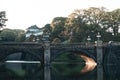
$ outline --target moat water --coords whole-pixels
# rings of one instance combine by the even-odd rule
[[[0,69],[0,80],[44,80],[44,71],[39,61],[29,62],[30,61],[26,62],[22,61],[18,62],[16,61],[12,61],[12,64],[10,61],[6,61],[8,62],[3,64],[1,62]],[[51,72],[51,80],[97,80],[97,66],[91,71],[83,73],[80,72],[82,71],[78,71],[77,73],[73,71],[69,72],[69,69],[71,69],[72,70],[75,64],[76,66],[80,64],[75,63],[73,64],[68,63],[67,66],[65,66],[62,67],[62,63],[57,63],[55,64],[60,64],[62,68],[58,68],[59,69],[61,69],[61,71],[56,69],[50,68]],[[103,65],[101,70],[103,70],[103,80],[120,80],[120,71],[119,69],[120,65],[112,64],[105,64],[107,65]],[[67,70],[63,71],[62,69],[65,67],[65,69],[67,69]],[[70,68],[68,69],[66,67]],[[66,71],[68,70],[68,72]]]
[[[103,64],[98,67],[97,63],[94,63],[96,62],[90,59],[92,58],[87,59],[85,56],[81,56],[88,62],[80,61],[82,62],[52,62],[50,66],[49,64],[49,69],[51,74],[50,78],[52,78],[49,80],[100,80],[99,77],[103,77],[100,79],[105,80],[120,80],[120,65],[118,59],[119,61],[119,56],[112,55],[108,55],[107,59],[106,57]],[[14,57],[9,56],[9,58],[5,58],[7,59],[3,62],[0,62],[0,80],[44,80],[44,66],[40,61],[36,60],[31,57],[26,60],[19,60],[19,57],[16,57],[16,60],[12,59]],[[20,56],[21,53],[20,53],[16,56]],[[16,54],[14,55],[15,56],[17,55]],[[102,71],[102,75],[101,73]]]

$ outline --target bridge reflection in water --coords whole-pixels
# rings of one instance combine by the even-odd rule
[[[15,53],[14,54],[7,56],[7,58],[8,60],[4,62],[3,67],[4,65],[4,68],[0,67],[0,69],[2,69],[6,71],[4,75],[3,79],[6,80],[10,80],[6,78],[4,78],[5,77],[12,78],[13,79],[17,80],[22,79],[24,80],[24,78],[27,80],[32,80],[32,78],[31,79],[28,78],[32,76],[29,75],[35,76],[36,73],[37,76],[37,73],[41,72],[39,71],[35,73],[35,70],[35,69],[40,67],[41,66],[42,66],[40,61],[32,61],[28,60],[30,61],[16,60],[10,60],[14,57],[15,58],[16,56],[16,59],[20,59],[21,55],[20,57],[20,54],[22,55],[22,53]],[[91,71],[95,68],[96,64],[96,62],[91,58],[84,55],[77,55],[79,56],[85,60],[85,62],[82,61],[78,62],[70,62],[72,61],[68,62],[52,62],[52,64],[56,64],[58,65],[56,69],[52,69],[53,71],[51,72],[53,72],[58,69],[58,72],[54,74],[57,74],[53,76],[52,79],[53,80],[55,79],[53,77],[60,75],[61,75],[62,79],[64,80],[65,77],[65,80],[69,80],[67,79],[71,80],[67,77],[70,76],[72,77],[72,75],[75,79],[76,75],[78,77],[81,75],[86,74],[86,73]],[[55,78],[59,78],[56,80],[61,80],[61,78],[57,77]],[[37,78],[33,78],[34,79],[40,79],[38,76]],[[64,70],[59,70],[59,69],[63,69]],[[81,69],[81,65],[83,65],[82,67]],[[33,74],[34,72],[34,75],[31,74]],[[52,75],[55,73],[51,74]],[[17,56],[18,54],[19,56]],[[52,68],[52,65],[51,66]],[[2,77],[1,79],[2,80]]]
[[[63,61],[65,62],[61,61],[53,62],[52,65],[53,63],[52,72],[52,79],[50,80],[88,80],[89,77],[89,80],[94,80],[98,79],[95,77],[97,76],[96,73],[96,65],[97,65],[95,61],[93,61],[95,60],[85,55],[83,55],[77,54],[78,57],[80,57],[81,60],[81,58],[85,61],[77,61],[80,59],[78,58],[77,57],[75,58],[79,59],[74,62],[73,61],[72,59],[70,62]],[[72,56],[74,56],[73,54]]]
[[[103,59],[102,66],[101,63],[96,63],[96,60],[95,60],[89,56],[82,54],[77,54],[77,57],[73,52],[72,56],[69,52],[60,56],[59,54],[59,57],[61,58],[58,58],[52,59],[51,57],[50,65],[45,65],[50,67],[46,68],[50,70],[50,72],[51,80],[99,80],[120,80],[119,73],[120,75],[120,63],[119,65],[120,59],[120,46],[108,47],[110,46],[105,46],[102,50],[104,58]],[[43,59],[37,56],[42,56],[43,57],[41,54],[43,54],[43,50],[37,46],[35,48],[35,46],[31,48],[27,47],[27,51],[24,50],[23,46],[18,50],[16,46],[12,48],[12,47],[7,46],[5,49],[3,45],[1,50],[1,47],[0,50],[1,56],[3,52],[6,55],[2,57],[0,56],[1,61],[0,62],[0,80],[44,80],[44,66]],[[92,51],[93,55],[96,51],[94,50],[95,48],[90,49],[89,47],[88,52]],[[36,54],[36,53],[40,55],[38,55],[31,54],[33,52]],[[102,76],[102,79],[100,77],[99,79],[97,78]],[[82,58],[83,58],[83,60],[79,59]],[[79,49],[78,53],[80,51]],[[59,61],[58,59],[59,59],[61,60]],[[62,50],[57,50],[60,51]],[[11,49],[8,49],[9,48]],[[41,50],[41,53],[40,52]]]
[[[9,61],[5,61],[5,63],[3,65],[5,64],[6,65],[2,67],[2,64],[0,67],[0,72],[1,70],[0,75],[1,73],[0,78],[0,80],[14,80],[12,79],[17,80],[33,80],[31,79],[40,80],[38,79],[42,80],[44,79],[36,76],[34,76],[40,74],[41,70],[39,70],[35,72],[35,69],[40,67],[41,65],[40,66],[40,61],[16,61],[18,60],[14,61],[8,60]],[[64,74],[63,75],[62,70],[57,70],[60,71],[56,73],[55,70],[59,69],[63,69],[58,67],[63,67],[64,69],[68,68],[72,70],[73,69],[78,67],[75,67],[79,65],[81,65],[85,63],[73,62],[75,63],[61,62],[53,62],[53,64],[58,64],[57,68],[56,69],[52,69],[51,72],[52,80],[89,80],[87,79],[92,80],[97,80],[96,75],[97,77],[96,73],[97,69],[96,68],[97,65],[95,61],[89,57],[82,55],[80,56],[86,61],[85,64],[86,64],[81,71],[78,71],[81,73],[77,74],[75,74],[75,72],[70,71],[72,72],[69,75],[68,73]],[[119,70],[117,70],[120,66],[115,62],[118,57],[114,55],[109,54],[106,60],[108,61],[108,57],[111,57],[112,60],[111,61],[110,59],[108,64],[104,64],[106,65],[105,68],[105,72],[103,73],[105,78],[103,79],[106,80],[119,80],[120,78],[118,77],[119,75]],[[29,79],[31,78],[28,77],[35,77],[33,78]],[[101,69],[102,68],[98,69],[101,70]],[[39,76],[43,77],[40,75],[39,75]],[[68,65],[66,66],[63,65]],[[77,65],[75,66],[73,65]],[[29,75],[28,73],[29,71]],[[73,75],[74,73],[75,75]],[[3,71],[5,72],[2,72]],[[2,73],[4,74],[1,74]]]
[[[62,74],[69,73],[66,75],[71,74],[73,75],[78,74],[84,74],[93,70],[95,69],[93,68],[95,68],[97,64],[94,60],[94,59],[91,58],[87,56],[83,55],[77,55],[77,56],[81,57],[77,59],[79,60],[73,60],[75,61],[71,60],[68,61],[64,60],[59,60],[59,63],[58,60],[51,63],[53,64],[52,67],[56,69],[52,69],[54,70],[58,70],[57,71]],[[77,71],[74,70],[78,69],[77,70]],[[74,56],[73,54],[72,56]],[[73,72],[75,73],[72,73]]]

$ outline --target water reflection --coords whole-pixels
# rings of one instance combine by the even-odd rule
[[[81,70],[81,73],[84,73],[94,70],[94,68],[95,68],[97,64],[94,60],[94,59],[91,58],[84,55],[81,55],[81,56],[85,61],[85,65],[86,63],[85,67]]]
[[[94,70],[94,69],[96,66],[97,65],[95,61],[93,61],[95,60],[91,58],[84,55],[77,55],[80,57],[80,61],[76,61],[75,59],[75,61],[71,60],[72,61],[68,60],[70,61],[58,62],[52,62],[52,69],[58,73],[65,75],[78,75],[82,73],[82,74],[85,73],[89,72],[93,70]]]
[[[104,63],[108,63],[106,64],[104,64],[104,78],[107,80],[120,80],[120,62],[119,64],[120,58],[118,50],[117,52],[113,54],[114,53],[111,53],[107,54],[105,58]]]
[[[21,52],[17,52],[19,53],[14,53],[10,55],[7,56],[5,60],[7,61],[1,62],[2,64],[0,66],[0,80],[35,80],[33,79],[38,80],[43,79],[43,73],[42,75],[43,71],[41,65],[41,63],[38,58],[37,58],[34,56],[29,54],[25,54]]]
[[[84,55],[77,55],[67,54],[63,54],[65,55],[61,55],[58,59],[57,57],[56,61],[51,62],[50,71],[51,69],[51,80],[97,80],[97,70],[96,66],[97,66],[96,62],[91,58]],[[8,57],[7,57],[5,62],[1,62],[0,67],[0,80],[44,80],[43,78],[44,74],[43,67],[40,61],[33,56],[29,55],[24,55],[24,58],[22,53],[16,53],[12,55],[11,55]],[[104,80],[120,80],[119,73],[120,75],[120,65],[119,63],[120,57],[116,55],[118,54],[107,54],[105,58],[104,59],[104,64],[102,65],[102,69],[100,66],[99,70],[103,70],[103,74]],[[84,59],[85,60],[81,60],[80,57]],[[60,60],[61,57],[64,60]],[[73,57],[77,57],[77,61],[76,58]],[[13,60],[13,58],[15,59],[17,60]],[[68,60],[71,59],[73,60]],[[19,54],[19,58],[18,56]]]
[[[64,59],[62,54],[61,56],[63,57],[61,58],[65,60],[64,62],[59,60],[59,63],[57,59],[56,61],[58,62],[52,62],[52,79],[50,80],[89,80],[87,79],[91,80],[95,80],[97,79],[96,76],[96,62],[91,58],[84,55],[76,54],[78,55],[74,54],[65,54],[67,55],[64,54]],[[73,57],[72,61],[70,55],[72,55],[72,58],[73,56],[76,57],[78,58],[74,58]],[[57,58],[60,59],[61,57]],[[69,57],[67,56],[69,55]],[[76,59],[78,60],[75,60]],[[67,61],[68,60],[70,61]]]
[[[8,60],[4,62],[7,63],[19,63],[17,64],[22,63],[27,63],[25,64],[29,63],[28,64],[30,63],[35,64],[39,63],[40,65],[40,61],[20,61],[16,60],[14,61],[13,61]]]
[[[120,80],[120,75],[119,77],[120,72],[120,68],[119,59],[120,61],[119,52],[118,54],[116,53],[112,54],[114,53],[107,53],[104,58],[103,61],[104,61],[103,63],[105,64],[97,65],[96,63],[93,59],[84,55],[78,55],[80,56],[85,60],[85,64],[84,62],[73,63],[75,62],[68,63],[70,62],[57,62],[53,63],[56,65],[54,67],[55,69],[52,68],[52,80]],[[81,68],[83,69],[80,69],[81,65],[83,65],[85,66]],[[85,74],[81,74],[78,72],[81,72]],[[75,70],[75,69],[77,69],[76,73]],[[75,65],[74,67],[71,65]],[[67,69],[65,68],[66,66],[67,68]],[[68,74],[65,74],[66,73]]]
[[[35,66],[37,69],[37,65],[39,68],[41,66],[40,61],[16,61],[18,60],[15,61],[11,60],[13,61],[7,60],[9,61],[5,61],[5,68],[11,72],[9,73],[13,73],[11,74],[15,73],[13,74],[21,77],[25,77],[24,76],[29,74],[30,73],[34,73],[35,72],[35,68],[34,70]]]

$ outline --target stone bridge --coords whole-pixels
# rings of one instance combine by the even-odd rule
[[[5,61],[7,56],[11,55],[12,54],[19,53],[23,53],[25,55],[29,54],[36,57],[36,58],[42,62],[43,62],[44,56],[44,52],[45,48],[46,48],[44,44],[36,43],[0,43],[0,61]],[[50,48],[51,61],[52,59],[53,61],[56,57],[57,56],[58,56],[66,52],[72,52],[77,54],[81,54],[79,55],[83,54],[92,58],[95,60],[96,60],[96,46],[93,44],[89,45],[83,44],[50,44],[49,48]]]
[[[98,41],[96,44],[92,43],[87,43],[87,44],[82,43],[70,44],[50,44],[49,42],[45,42],[44,44],[34,42],[32,43],[0,43],[0,65],[6,61],[9,60],[13,60],[30,61],[40,61],[37,63],[40,63],[44,68],[44,70],[40,69],[35,70],[41,70],[41,72],[40,74],[44,73],[44,80],[49,80],[51,79],[50,74],[50,63],[56,60],[57,57],[65,53],[68,54],[72,52],[72,54],[85,55],[92,58],[96,61],[98,65],[97,66],[98,70],[97,74],[98,78],[97,80],[103,80],[103,67],[106,68],[106,71],[109,72],[109,70],[106,64],[107,63],[112,63],[116,65],[119,64],[120,58],[120,57],[117,56],[120,56],[120,43],[110,43],[112,44],[103,43],[102,45],[101,41]],[[118,69],[120,68],[118,67],[117,67]],[[62,61],[61,59],[60,61]]]

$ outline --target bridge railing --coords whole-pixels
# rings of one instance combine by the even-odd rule
[[[50,47],[53,48],[80,48],[78,47],[83,48],[81,47],[86,48],[84,47],[88,48],[97,46],[96,43],[92,42],[88,43],[67,43],[69,44],[58,43],[56,44],[50,43]],[[23,46],[24,44],[24,48],[26,46],[37,46],[41,47],[39,46],[44,47],[44,43],[32,42],[2,42],[1,41],[0,46],[6,45],[7,46]],[[100,45],[102,46],[106,46],[111,45],[116,46],[120,45],[120,42],[110,42],[112,43],[106,42],[104,42]]]
[[[50,44],[50,47],[53,48],[80,48],[78,47],[82,48],[83,46],[83,48],[88,47],[94,47],[96,45],[93,43],[88,44],[86,43],[71,43],[69,44]]]

